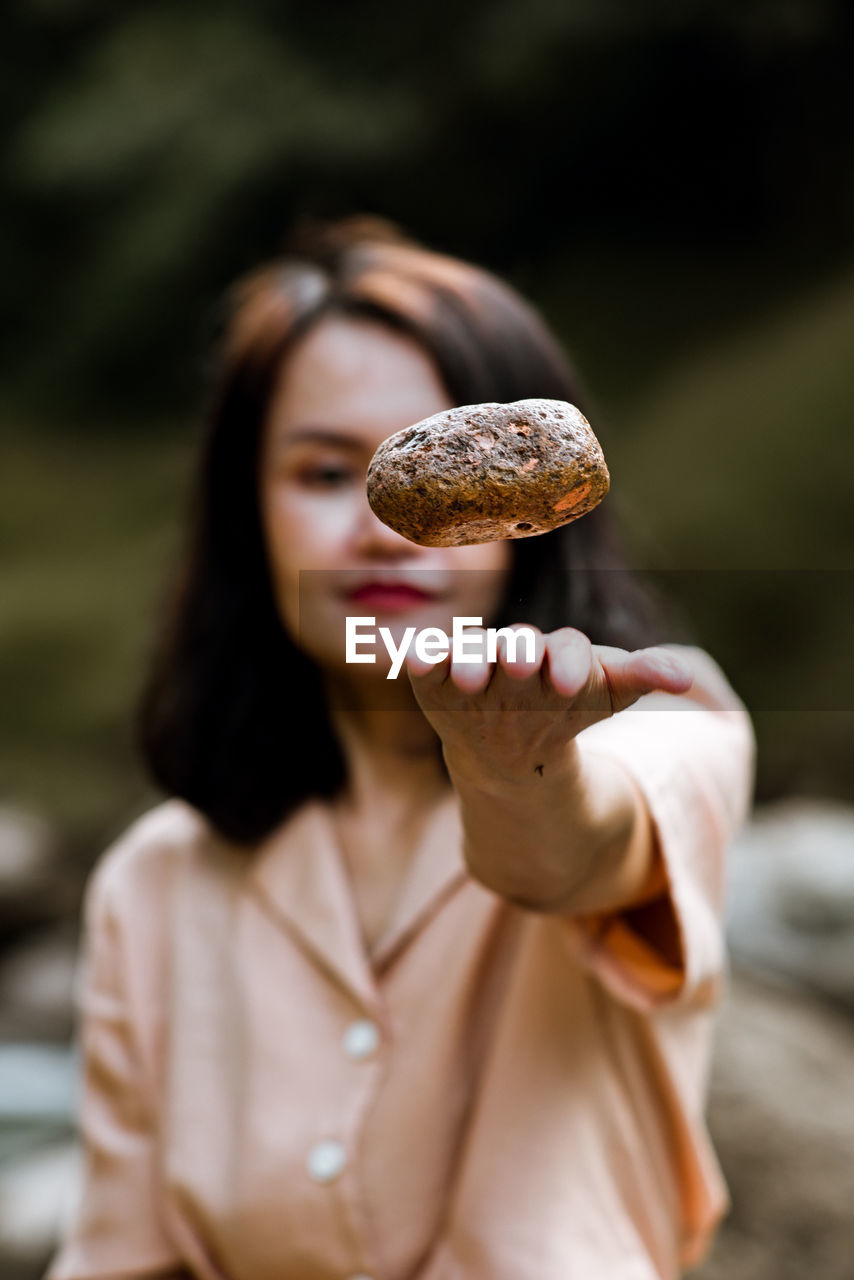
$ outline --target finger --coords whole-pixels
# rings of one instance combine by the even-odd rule
[[[555,691],[566,697],[575,697],[590,680],[593,661],[593,648],[588,637],[577,629],[565,627],[549,634],[546,641],[548,673]]]
[[[434,662],[430,662],[416,653],[416,646],[412,645],[406,655],[404,665],[412,684],[424,687],[442,685],[448,677],[449,671],[449,653],[447,652]]]
[[[541,670],[546,650],[545,638],[539,628],[531,624],[513,624],[508,628],[501,628],[496,638],[496,648],[498,669],[512,679],[524,681]],[[506,630],[515,633],[515,640],[506,634]]]
[[[694,677],[689,663],[664,649],[655,647],[628,653],[617,652],[617,656],[597,654],[608,677],[614,712],[622,710],[633,704],[643,695],[657,691],[681,695],[691,687]]]
[[[654,647],[638,651],[633,655],[635,669],[639,678],[649,685],[649,691],[658,690],[673,693],[682,693],[687,691],[693,683],[694,675],[690,662],[662,647]]]
[[[457,653],[452,654],[450,666],[450,678],[453,684],[463,692],[472,693],[481,692],[489,683],[493,670],[493,663],[487,660],[486,651],[486,632],[484,628],[471,626],[464,629],[464,640]]]

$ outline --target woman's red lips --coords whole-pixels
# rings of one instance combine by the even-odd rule
[[[367,583],[348,593],[348,600],[374,608],[398,608],[434,599],[433,595],[409,584]]]

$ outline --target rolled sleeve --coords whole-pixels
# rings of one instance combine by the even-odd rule
[[[100,864],[87,889],[84,916],[84,950],[78,988],[82,1066],[82,1091],[79,1103],[79,1129],[84,1158],[82,1183],[74,1223],[47,1271],[45,1280],[89,1280],[138,1276],[173,1276],[181,1273],[181,1260],[168,1238],[160,1216],[156,1125],[149,1078],[135,1025],[122,926],[113,907],[112,883],[114,868],[109,857]]]
[[[613,912],[571,917],[566,923],[579,960],[618,999],[644,1012],[675,1002],[714,1004],[720,993],[727,966],[723,921],[727,848],[750,808],[754,773],[755,741],[750,718],[718,667],[705,651],[673,645],[695,670],[695,684],[686,696],[651,694],[631,708],[584,731],[577,740],[581,751],[604,754],[624,767],[651,819],[655,859],[666,886],[654,900]]]

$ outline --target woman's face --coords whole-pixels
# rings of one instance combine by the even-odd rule
[[[382,641],[359,651],[376,654],[376,664],[344,664],[346,616],[374,617],[376,628],[387,626],[398,644],[406,627],[439,626],[450,635],[453,616],[480,616],[488,626],[499,604],[511,562],[510,546],[505,542],[447,548],[418,547],[386,526],[373,514],[366,497],[366,470],[376,447],[392,433],[453,406],[431,360],[414,340],[367,318],[326,317],[301,338],[284,363],[273,391],[261,441],[259,479],[260,508],[277,605],[283,624],[296,643],[322,667],[345,671],[355,680],[385,678],[390,663]]]

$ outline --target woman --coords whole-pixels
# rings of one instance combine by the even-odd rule
[[[411,244],[385,224],[361,220],[332,227],[302,254],[254,273],[235,289],[197,488],[193,533],[141,710],[143,747],[152,774],[172,798],[136,823],[101,860],[88,888],[83,1009],[85,1177],[78,1217],[50,1272],[51,1280],[188,1274],[210,1280],[387,1280],[649,1280],[674,1277],[704,1254],[727,1198],[702,1120],[710,1031],[726,965],[720,923],[725,847],[749,804],[754,739],[746,713],[712,659],[695,647],[648,647],[655,619],[620,569],[605,507],[560,531],[529,539],[456,548],[419,548],[380,523],[366,504],[364,473],[376,446],[392,432],[454,404],[579,396],[564,359],[540,320],[514,292],[482,271]],[[381,647],[374,663],[346,663],[342,641],[347,616],[372,617],[398,640],[403,629],[481,617],[484,626],[533,626],[536,652],[512,656],[505,638],[493,662],[427,664],[411,654],[396,681]]]

